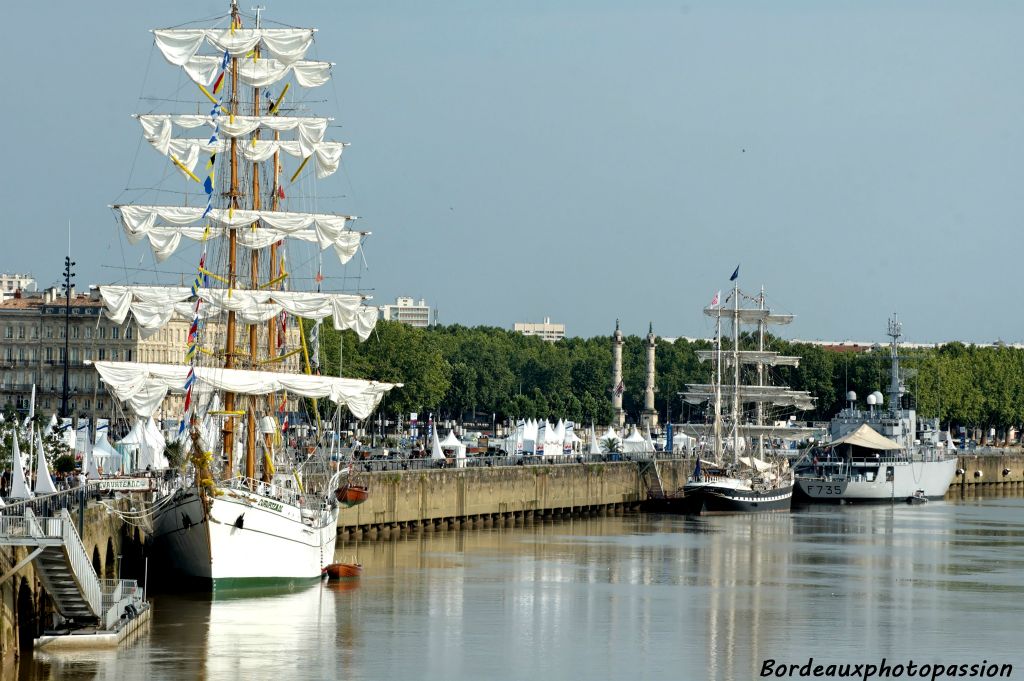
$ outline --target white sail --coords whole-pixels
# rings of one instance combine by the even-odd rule
[[[346,406],[357,419],[364,419],[371,413],[385,393],[402,385],[348,378],[203,367],[194,367],[195,387],[200,390],[205,388],[249,395],[263,395],[285,391],[300,397],[327,398],[339,405]],[[137,415],[144,418],[152,417],[169,392],[182,393],[190,370],[189,366],[127,362],[92,361],[98,371],[101,379],[121,402],[129,404]]]
[[[162,153],[168,153],[168,145],[174,137],[173,130],[175,126],[188,129],[206,126],[212,130],[216,129],[219,137],[236,138],[248,135],[259,129],[264,128],[275,131],[296,131],[296,142],[300,145],[301,157],[305,158],[313,153],[315,145],[322,143],[330,119],[322,117],[244,116],[219,116],[215,118],[209,115],[184,115],[148,114],[137,116],[143,129],[144,137]]]
[[[53,494],[57,492],[52,480],[41,441],[38,441],[38,452],[36,478],[34,489],[35,494]],[[32,437],[30,432],[30,438]]]
[[[261,162],[272,158],[275,153],[282,152],[297,158],[314,157],[318,179],[322,179],[331,175],[337,171],[345,144],[340,142],[329,142],[325,141],[306,143],[298,141],[252,140],[235,146],[245,159],[252,162]],[[230,140],[220,139],[212,142],[208,139],[188,138],[174,138],[164,139],[145,135],[147,139],[159,153],[175,158],[182,165],[178,167],[179,171],[186,175],[185,168],[190,172],[194,171],[201,155],[225,153],[230,149]]]
[[[786,356],[770,351],[742,350],[735,353],[741,364],[750,365],[779,366],[799,366],[800,357],[792,356]],[[715,361],[717,354],[716,350],[696,350],[696,356],[700,362]],[[722,356],[723,366],[732,366],[733,353],[729,352]]]
[[[734,320],[738,319],[741,324],[752,324],[762,322],[768,324],[784,325],[792,322],[795,316],[791,314],[776,314],[767,309],[756,309],[742,308],[738,309],[725,307],[706,307],[703,313],[707,316]]]
[[[238,61],[238,71],[239,83],[247,86],[260,88],[275,84],[291,73],[299,85],[307,88],[318,87],[329,81],[332,64],[328,62],[310,61],[299,61],[288,63],[268,58],[261,58],[257,61],[247,59]],[[223,59],[218,56],[193,56],[182,67],[194,82],[207,87],[212,86],[218,74]]]
[[[12,432],[12,486],[9,498],[14,499],[29,499],[33,497],[33,493],[29,488],[25,477],[24,468],[24,462],[21,455],[18,441],[17,426]]]
[[[198,226],[207,222],[226,228],[250,227],[257,221],[266,226],[287,232],[311,228],[323,233],[325,238],[329,240],[330,236],[346,229],[346,224],[356,217],[336,214],[257,210],[227,209],[213,208],[204,219],[205,208],[201,207],[140,205],[114,205],[127,230],[134,232],[155,227],[158,221],[175,226]]]
[[[196,56],[205,42],[218,52],[226,51],[233,57],[244,57],[258,45],[267,54],[284,63],[293,63],[304,58],[313,40],[314,30],[302,28],[196,29],[162,29],[153,31],[155,42],[166,60],[175,65],[182,66]]]
[[[372,331],[378,318],[376,308],[362,306],[363,296],[353,294],[262,290],[197,288],[195,294],[186,287],[138,286],[100,286],[100,294],[111,320],[120,325],[132,313],[144,336],[153,334],[175,317],[193,319],[195,306],[187,301],[194,295],[205,303],[200,309],[200,316],[206,318],[228,311],[234,311],[238,319],[247,324],[263,323],[283,312],[306,319],[321,320],[331,315],[335,330],[352,329],[364,341]]]

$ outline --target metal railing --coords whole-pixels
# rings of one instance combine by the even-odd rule
[[[90,560],[85,547],[67,510],[62,508],[59,518],[47,518],[47,530],[59,531],[65,547],[67,558],[84,599],[93,613],[97,615],[101,614],[102,599],[100,589],[99,579]]]
[[[81,485],[56,492],[52,494],[34,496],[30,499],[17,501],[7,500],[7,505],[0,510],[0,516],[23,516],[29,507],[38,516],[50,516],[62,509],[76,508],[80,504],[98,492],[98,481],[90,481],[85,485]]]
[[[121,618],[127,614],[128,606],[134,606],[136,613],[143,603],[143,593],[136,580],[104,579],[99,581],[102,594],[102,604],[103,622],[105,630],[113,630]]]
[[[409,457],[390,454],[386,456],[373,455],[368,458],[357,458],[353,463],[355,472],[418,470],[428,470],[444,468],[462,468],[539,465],[544,466],[612,462],[636,462],[691,459],[691,454],[680,452],[636,452],[624,453],[616,452],[599,454],[578,453],[553,455],[516,454],[483,456],[477,455],[467,455],[463,460],[448,456],[444,459],[432,459],[428,457]],[[350,461],[342,460],[341,465],[347,465]]]

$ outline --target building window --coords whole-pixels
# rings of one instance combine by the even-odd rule
[[[53,348],[51,347],[47,347],[46,350],[46,354],[45,359],[49,362],[53,360]]]
[[[5,330],[5,338],[9,339],[13,338],[13,327],[8,325]]]
[[[105,349],[103,348],[99,348],[98,351],[98,360],[101,361],[105,360]]]
[[[117,361],[119,357],[118,358],[119,353],[117,349],[111,349],[110,356],[111,360]]]
[[[78,339],[80,331],[78,326],[75,326],[71,328],[72,334],[71,338],[74,339]]]
[[[38,327],[34,326],[32,328],[32,333],[31,335],[32,339],[38,339],[39,337],[39,331]]]
[[[84,338],[87,339],[91,339],[92,337],[92,328],[87,326],[84,330]]]
[[[119,327],[112,327],[111,330],[111,339],[115,340],[119,339],[120,335],[120,331]]]
[[[46,338],[51,339],[53,338],[53,328],[49,326],[46,329]]]
[[[24,325],[20,325],[18,329],[18,338],[20,339],[24,339],[25,337],[25,327]]]
[[[101,326],[97,329],[98,333],[97,337],[100,339],[105,339],[106,337],[106,328],[102,326]]]
[[[6,348],[7,361],[13,361],[14,359],[14,348],[10,346]]]
[[[128,348],[125,352],[125,357],[126,361],[132,361],[132,350]]]
[[[131,340],[133,337],[133,331],[131,326],[127,326],[125,330],[125,339]]]

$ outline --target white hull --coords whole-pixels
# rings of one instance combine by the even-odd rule
[[[926,498],[937,499],[944,497],[955,476],[957,463],[955,457],[944,460],[925,461],[882,462],[852,475],[815,476],[803,475],[796,477],[797,489],[801,497],[813,501],[839,501],[860,502],[904,500],[922,489]],[[887,480],[887,471],[892,468],[892,480]]]
[[[178,495],[158,512],[155,519],[154,540],[170,559],[174,568],[190,577],[216,582],[220,580],[279,580],[320,578],[323,567],[332,562],[337,536],[338,507],[329,508],[311,517],[301,518],[299,508],[267,497],[237,490],[229,490],[212,500],[208,520],[204,519],[200,500],[194,490],[180,490]]]

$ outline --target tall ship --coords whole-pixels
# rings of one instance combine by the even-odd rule
[[[131,243],[147,240],[158,263],[172,256],[195,267],[183,286],[115,285],[99,287],[107,317],[120,325],[130,316],[143,336],[164,332],[173,320],[189,330],[175,341],[180,357],[138,357],[133,361],[94,361],[99,377],[128,417],[144,421],[177,408],[177,439],[183,444],[186,464],[165,474],[165,488],[152,505],[153,539],[172,564],[186,575],[217,585],[317,578],[333,558],[340,501],[346,501],[344,473],[324,455],[324,447],[288,447],[287,414],[303,403],[311,406],[321,441],[328,429],[318,422],[323,404],[365,420],[394,384],[318,374],[318,329],[329,318],[337,330],[350,329],[366,340],[378,316],[359,293],[321,291],[323,258],[337,258],[343,266],[356,254],[366,233],[352,229],[353,216],[316,211],[316,183],[337,171],[344,144],[326,139],[330,118],[308,114],[308,90],[329,82],[332,63],[306,59],[314,38],[314,28],[263,27],[260,15],[244,18],[234,0],[218,27],[153,30],[155,45],[167,62],[183,70],[182,88],[157,102],[181,111],[137,115],[145,141],[166,158],[168,172],[179,185],[157,191],[179,198],[173,206],[136,203],[112,206],[116,219]]]
[[[877,391],[866,397],[867,409],[859,408],[855,392],[846,393],[847,405],[830,422],[830,440],[802,457],[796,465],[796,498],[798,502],[850,503],[904,501],[916,502],[921,499],[939,499],[944,497],[956,474],[957,461],[956,452],[941,441],[939,419],[920,419],[906,390],[900,367],[899,344],[903,327],[895,315],[889,321],[890,379],[886,397]]]
[[[813,429],[795,428],[777,425],[786,413],[813,408],[813,399],[809,393],[774,383],[769,376],[771,367],[799,365],[799,357],[781,355],[766,348],[767,329],[771,325],[790,324],[794,316],[774,312],[767,307],[763,287],[759,294],[749,295],[738,288],[738,270],[733,276],[734,288],[720,304],[719,294],[703,312],[716,322],[714,349],[697,351],[699,361],[711,363],[711,384],[689,384],[682,396],[688,403],[708,406],[711,424],[681,424],[680,431],[699,439],[698,459],[693,473],[681,489],[668,493],[650,492],[645,506],[647,510],[690,514],[786,511],[790,509],[793,491],[793,473],[786,458],[774,455],[771,443],[782,438],[800,439],[818,431]],[[723,319],[728,323],[731,337],[727,348],[723,337]],[[753,333],[740,332],[744,325],[755,327]],[[741,347],[745,342],[754,346],[747,349]]]

